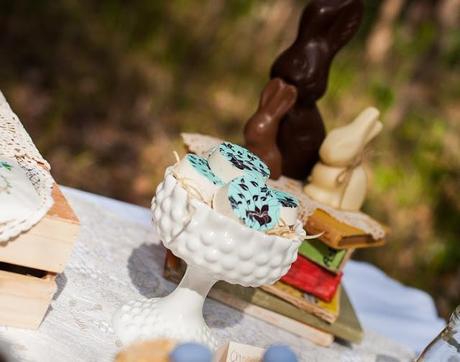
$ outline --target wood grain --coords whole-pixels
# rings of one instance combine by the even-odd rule
[[[0,325],[4,325],[21,328],[34,329],[38,328],[48,308],[52,298],[57,289],[55,281],[56,274],[52,273],[46,274],[43,278],[39,278],[28,275],[24,275],[0,270]]]

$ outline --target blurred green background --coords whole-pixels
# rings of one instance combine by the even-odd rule
[[[164,167],[174,161],[172,150],[183,150],[178,134],[183,131],[202,132],[242,143],[242,126],[256,108],[259,93],[267,79],[270,66],[277,54],[291,42],[305,1],[287,0],[189,0],[159,1],[141,0],[25,1],[0,2],[0,87],[42,152],[52,165],[55,178],[62,184],[143,205],[149,204],[155,186],[162,177]],[[434,296],[440,313],[445,316],[460,300],[460,71],[460,2],[456,0],[366,0],[366,15],[359,34],[336,58],[330,77],[328,92],[319,104],[328,129],[351,121],[365,106],[374,105],[381,110],[385,128],[374,145],[369,196],[364,209],[391,227],[392,233],[386,247],[355,254],[357,258],[371,261],[402,282],[424,289]]]

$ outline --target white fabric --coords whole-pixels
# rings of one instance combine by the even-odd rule
[[[59,288],[45,319],[38,331],[32,331],[0,327],[0,339],[8,345],[19,361],[54,362],[110,362],[119,347],[111,327],[112,314],[126,301],[142,297],[164,296],[176,286],[162,278],[164,252],[150,222],[150,210],[74,190],[64,189],[65,193],[81,221],[82,229],[69,263],[64,273],[57,278]],[[359,345],[350,346],[342,343],[335,343],[329,348],[321,348],[291,334],[212,300],[207,300],[204,309],[206,320],[220,341],[232,340],[261,347],[274,343],[284,343],[290,345],[301,357],[301,361],[410,361],[413,355],[407,348],[370,330],[366,330],[364,341]],[[372,280],[368,280],[365,272],[360,277],[362,282],[372,286]],[[394,329],[401,329],[401,324],[394,324]],[[410,331],[411,326],[406,323],[405,328]]]
[[[2,167],[0,171],[0,204],[3,212],[10,212],[10,216],[0,214],[0,242],[6,242],[35,225],[47,212],[53,204],[52,189],[54,182],[49,172],[49,164],[45,161],[36,148],[18,118],[11,109],[0,90],[0,162],[4,161],[12,167]]]
[[[367,263],[350,261],[345,267],[343,281],[360,320],[365,328],[374,330],[383,335],[398,341],[415,351],[419,352],[445,327],[445,321],[439,318],[432,298],[423,291],[405,286],[395,280],[390,278],[383,272],[372,265]]]
[[[350,260],[345,267],[343,281],[354,307],[363,326],[402,344],[413,351],[419,352],[443,329],[446,323],[443,319],[438,316],[433,300],[427,293],[417,289],[408,287],[389,277],[381,270],[368,263]],[[132,223],[147,225],[151,222],[149,213],[144,208],[86,192],[65,188],[66,193],[76,194],[90,201],[94,201]],[[382,252],[386,252],[383,247]]]
[[[25,219],[37,209],[41,207],[41,201],[39,196],[36,192],[26,173],[17,162],[16,160],[3,158],[0,157],[0,226],[18,219]]]

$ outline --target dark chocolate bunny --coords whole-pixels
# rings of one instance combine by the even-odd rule
[[[245,143],[246,147],[261,158],[266,163],[270,170],[270,177],[276,179],[281,176],[282,168],[282,157],[277,145],[277,139],[279,124],[284,115],[289,111],[295,102],[297,95],[296,87],[287,84],[279,78],[274,78],[268,82],[261,94],[259,106],[256,112],[247,122],[244,131]]]
[[[351,39],[358,29],[363,15],[363,0],[311,0],[304,10],[301,18],[297,37],[292,45],[283,52],[275,61],[271,70],[271,78],[280,78],[297,88],[297,101],[280,122],[277,143],[282,156],[282,173],[287,176],[301,180],[306,178],[319,157],[318,151],[325,136],[325,130],[320,113],[315,102],[322,97],[326,91],[329,71],[331,63],[336,53]]]

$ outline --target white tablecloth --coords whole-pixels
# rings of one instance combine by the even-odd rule
[[[76,362],[111,361],[119,346],[111,328],[111,315],[125,302],[132,299],[166,295],[174,288],[173,284],[166,281],[161,277],[164,253],[152,228],[148,209],[71,189],[63,188],[82,223],[81,233],[64,274],[58,277],[59,290],[38,332],[4,327],[0,328],[0,339],[8,345],[19,361]],[[345,271],[345,284],[365,330],[365,340],[359,345],[347,345],[335,343],[329,348],[320,348],[291,334],[211,300],[205,303],[205,317],[215,334],[222,342],[229,339],[262,347],[276,342],[289,344],[299,355],[302,361],[407,361],[412,358],[414,350],[420,350],[443,326],[442,320],[438,319],[431,298],[423,292],[405,287],[391,279],[369,264],[350,262]]]

